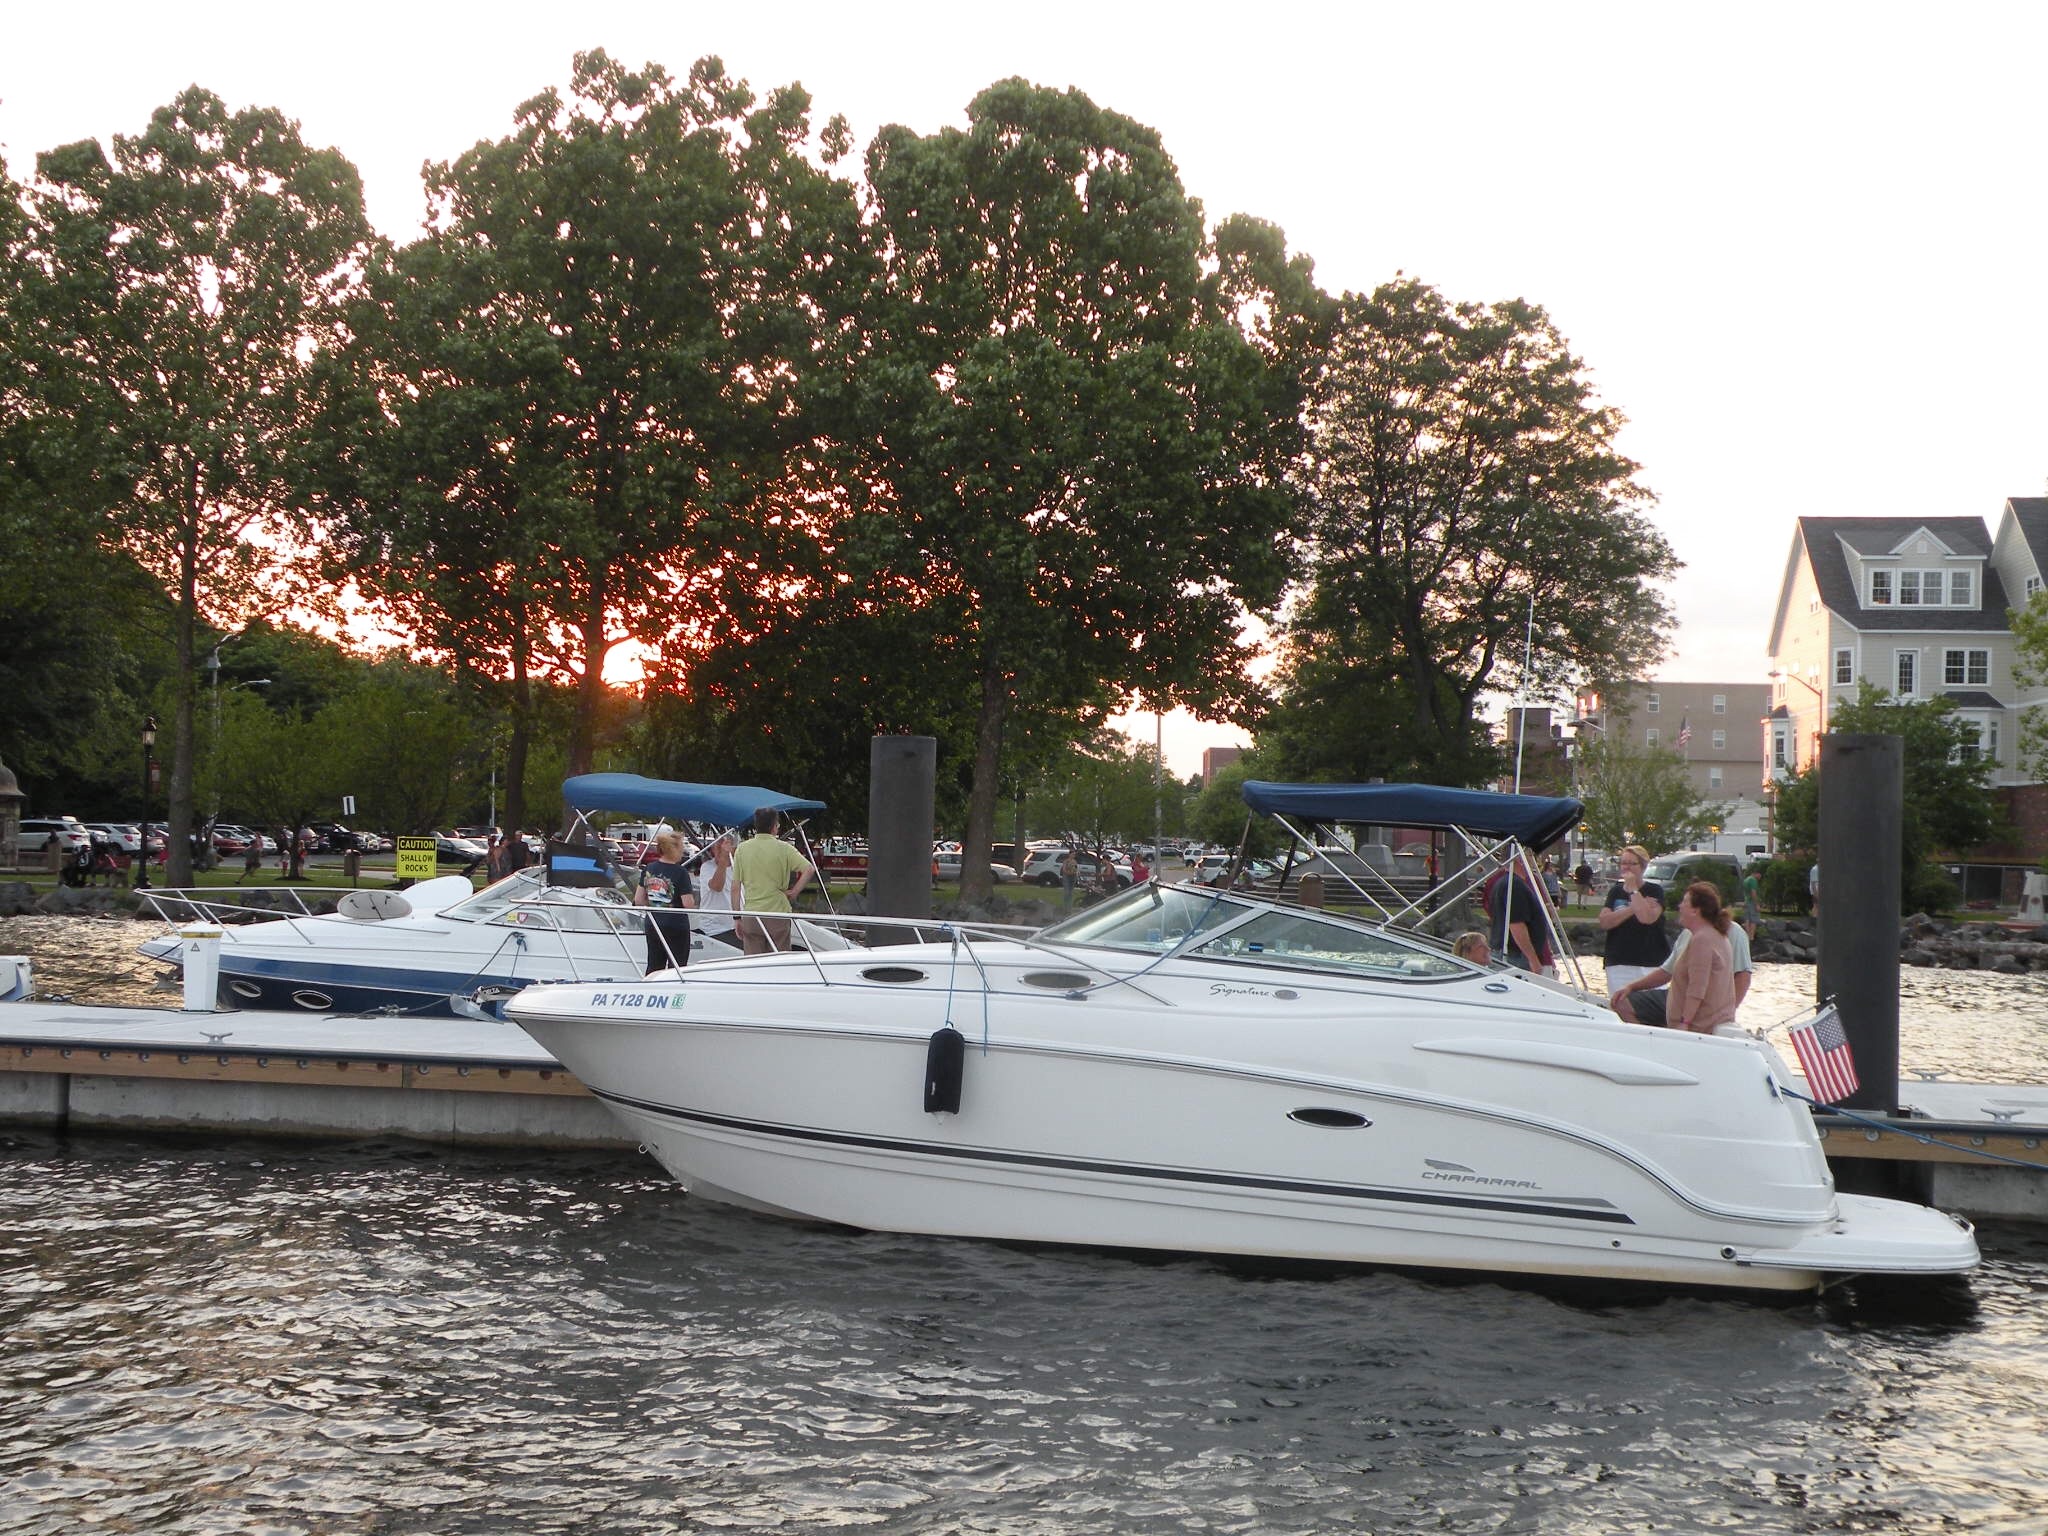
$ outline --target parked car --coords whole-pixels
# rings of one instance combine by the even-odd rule
[[[54,842],[61,853],[69,855],[91,846],[92,834],[80,823],[67,817],[25,819],[18,824],[18,849],[24,854],[45,852]]]
[[[84,825],[89,836],[112,843],[123,853],[132,857],[141,851],[141,838],[139,824],[92,823]]]
[[[934,854],[934,866],[938,879],[957,881],[960,877],[962,869],[962,853],[956,848],[950,851],[940,851]],[[990,866],[994,882],[998,884],[1018,882],[1018,872],[1008,865],[992,862]]]
[[[1034,851],[1027,861],[1022,877],[1026,882],[1053,888],[1061,886],[1060,864],[1065,850],[1058,848],[1043,848]],[[1098,861],[1093,852],[1076,852],[1077,868],[1076,886],[1083,888],[1091,886],[1097,881]],[[1119,867],[1111,860],[1119,889],[1132,884],[1128,862]]]
[[[488,852],[486,845],[480,842],[455,836],[446,832],[434,832],[437,859],[442,862],[455,862],[466,863],[484,860]]]
[[[342,824],[324,822],[309,823],[307,828],[315,837],[314,852],[340,853],[354,851],[363,851],[360,837]]]
[[[216,854],[223,858],[239,856],[247,852],[251,842],[250,835],[238,829],[216,825],[213,834],[213,847]]]
[[[1742,866],[1737,855],[1717,852],[1681,851],[1659,856],[1651,861],[1644,874],[1645,881],[1660,884],[1668,904],[1676,904],[1691,883],[1702,879],[1714,884],[1725,893],[1739,890]]]

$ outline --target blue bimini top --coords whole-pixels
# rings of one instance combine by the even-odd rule
[[[1247,780],[1242,787],[1242,797],[1250,808],[1259,813],[1325,823],[1352,823],[1421,828],[1455,827],[1492,836],[1512,836],[1528,847],[1541,848],[1559,839],[1582,819],[1584,807],[1578,799],[1509,794],[1417,784],[1313,784]]]
[[[757,809],[768,807],[783,812],[824,810],[823,802],[796,798],[760,787],[702,784],[657,780],[626,773],[595,773],[568,778],[563,785],[564,802],[577,811],[619,811],[651,818],[702,822],[725,828],[746,824]]]

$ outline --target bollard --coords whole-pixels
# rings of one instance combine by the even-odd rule
[[[931,913],[933,876],[932,837],[935,798],[936,738],[917,736],[884,736],[871,739],[868,911],[878,915],[925,918]]]
[[[219,953],[224,929],[214,924],[195,924],[179,929],[179,954],[183,975],[183,1011],[214,1012],[218,1007]]]
[[[1835,999],[1851,1044],[1860,1087],[1845,1103],[1852,1109],[1896,1114],[1898,1103],[1901,853],[1903,789],[1903,739],[1889,734],[1829,733],[1821,737],[1821,789],[1818,856],[1821,878],[1816,977],[1818,999]]]

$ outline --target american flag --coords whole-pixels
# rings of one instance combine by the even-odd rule
[[[1836,1103],[1856,1092],[1858,1081],[1848,1040],[1835,1005],[1829,1004],[1812,1018],[1791,1027],[1790,1040],[1814,1100],[1823,1104]]]
[[[1689,720],[1682,720],[1681,726],[1676,737],[1676,748],[1682,750],[1687,746],[1692,736]]]

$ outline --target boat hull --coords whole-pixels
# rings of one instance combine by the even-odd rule
[[[1315,1047],[1329,1021],[1306,1018],[1265,1035],[1256,1065],[1223,1049],[1251,1023],[1226,1008],[1171,1014],[1167,1034],[1137,1018],[1118,1040],[1078,1040],[1059,1020],[1077,1005],[1061,998],[1001,1003],[985,1046],[974,1027],[979,998],[954,1009],[968,1038],[958,1114],[924,1110],[929,1031],[904,1025],[911,998],[876,1001],[847,987],[805,987],[802,967],[771,959],[709,967],[697,981],[622,990],[538,986],[510,1004],[509,1014],[579,1075],[687,1189],[761,1210],[865,1228],[1007,1240],[1795,1291],[1848,1272],[1951,1273],[1976,1262],[1968,1228],[1940,1214],[1889,1202],[1838,1202],[1803,1106],[1773,1100],[1765,1062],[1727,1040],[1707,1077],[1747,1074],[1755,1112],[1731,1129],[1705,1113],[1700,1075],[1587,1047],[1571,1021],[1531,1023],[1551,1061],[1493,1061],[1486,1052],[1509,1035],[1472,1038],[1455,1008],[1405,1027],[1394,1044],[1346,1064]],[[1693,1159],[1739,1165],[1724,1186],[1685,1176]],[[736,972],[780,982],[727,986]]]

